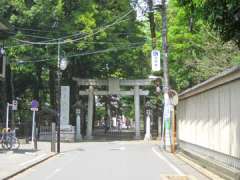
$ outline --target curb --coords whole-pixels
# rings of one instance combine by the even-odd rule
[[[224,166],[224,164],[217,163],[214,161],[210,160],[205,157],[200,156],[187,151],[184,151],[182,148],[181,150],[181,154],[180,152],[178,158],[186,159],[186,161],[189,161],[196,165],[197,167],[204,175],[209,176],[209,173],[213,175],[215,174],[216,175],[220,176],[218,179],[221,177],[222,179],[233,180],[240,180],[240,171],[236,169]],[[210,176],[211,179],[217,179],[213,177],[212,177]]]
[[[207,177],[208,178],[210,178],[212,180],[224,180],[224,179],[210,171],[204,167],[198,164],[192,159],[188,157],[182,153],[180,152],[181,153],[177,153],[176,156],[179,160],[180,159],[189,165],[200,173]]]
[[[23,168],[24,169],[19,170],[16,172],[2,179],[3,180],[8,180],[16,176],[21,173],[22,173],[31,168],[45,161],[46,161],[51,158],[57,155],[57,153],[55,153],[51,155],[36,162],[30,165]]]

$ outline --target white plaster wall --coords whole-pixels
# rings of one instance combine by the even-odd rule
[[[183,141],[198,145],[212,150],[240,158],[240,79],[212,89],[180,101],[177,107],[178,138]]]
[[[229,128],[230,134],[230,155],[237,157],[240,157],[240,80],[235,83],[231,83],[230,87],[229,85],[230,91],[230,97],[231,95],[230,104],[231,110],[230,108],[231,114],[231,120]]]

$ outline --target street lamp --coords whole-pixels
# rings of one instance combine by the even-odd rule
[[[150,75],[148,78],[152,80],[153,81],[154,81],[155,86],[156,84],[156,93],[160,93],[161,91],[160,85],[161,83],[162,81],[163,83],[163,78],[160,76]],[[161,80],[161,82],[159,81]]]
[[[60,70],[64,71],[67,67],[68,63],[67,59],[65,57],[61,59],[60,64]]]
[[[61,101],[61,81],[62,71],[64,71],[67,67],[68,63],[66,59],[67,58],[61,58],[60,53],[60,42],[59,40],[58,47],[58,59],[57,76],[57,81],[58,79],[57,88],[58,90],[57,103],[58,101],[57,106],[57,153],[60,153],[60,117]]]

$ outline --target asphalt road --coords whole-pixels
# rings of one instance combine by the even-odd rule
[[[174,175],[181,176],[190,175],[200,180],[207,180],[207,178],[181,160],[172,155],[161,152],[157,145],[134,142],[90,142],[88,143],[81,143],[75,144],[71,150],[66,151],[43,163],[38,165],[15,177],[12,179],[19,180],[92,180],[160,180],[163,175]]]

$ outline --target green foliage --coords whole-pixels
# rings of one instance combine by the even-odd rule
[[[170,55],[169,59],[169,63],[171,83],[173,87],[179,91],[185,89],[201,82],[218,73],[222,71],[226,68],[230,67],[239,62],[239,52],[236,46],[232,42],[226,43],[222,42],[217,33],[213,31],[209,25],[200,17],[199,11],[194,13],[195,14],[191,25],[189,20],[193,17],[192,11],[191,13],[190,8],[193,5],[200,8],[203,1],[185,1],[185,7],[180,7],[176,0],[170,3],[168,18],[169,20],[168,24],[169,26],[168,33],[169,49]]]
[[[141,78],[148,75],[149,67],[149,62],[142,50],[146,40],[144,34],[142,24],[135,22],[135,14],[128,0],[117,1],[113,0],[106,1],[100,0],[58,0],[54,1],[38,0],[14,0],[6,1],[4,0],[0,2],[0,16],[4,17],[11,25],[12,29],[11,33],[12,37],[6,42],[8,58],[14,75],[15,96],[22,97],[26,97],[30,102],[32,98],[37,98],[43,104],[53,98],[55,91],[54,86],[49,86],[55,83],[54,75],[51,79],[49,75],[57,69],[57,44],[37,45],[33,45],[21,42],[20,40],[35,42],[43,42],[56,43],[58,39],[67,43],[61,45],[61,56],[66,56],[69,62],[69,66],[63,74],[63,84],[72,85],[73,92],[71,99],[76,101],[77,91],[72,81],[72,77],[88,78],[105,78],[109,77],[120,78]]]
[[[65,42],[61,46],[61,57],[66,56],[69,62],[67,70],[63,72],[63,84],[72,86],[71,105],[75,101],[78,93],[76,86],[72,81],[72,77],[89,78],[114,78],[127,79],[146,78],[150,73],[150,58],[151,46],[150,31],[148,23],[135,22],[135,14],[128,0],[117,1],[113,0],[58,0],[54,1],[46,0],[0,0],[0,16],[8,20],[12,28],[11,32],[12,37],[6,43],[7,54],[12,71],[15,88],[14,95],[26,98],[29,102],[33,98],[38,98],[42,104],[54,99],[55,89],[54,89],[57,66],[57,41]],[[233,41],[239,46],[239,1],[235,0],[230,1],[186,0],[171,0],[168,9],[169,72],[172,88],[180,91],[203,81],[228,67],[240,63],[239,51]],[[158,47],[161,50],[161,18],[158,11],[155,15]],[[129,117],[133,117],[132,98],[126,98],[126,113]],[[24,40],[34,42],[49,42],[45,45],[31,45],[18,40]],[[161,100],[160,96],[158,99],[150,98],[153,105]],[[217,34],[220,34],[224,42],[230,41],[224,44]],[[102,115],[102,109],[98,114]],[[55,103],[51,102],[53,108]]]
[[[228,41],[233,40],[240,48],[240,32],[239,28],[240,24],[240,1],[238,0],[228,0],[230,1],[222,0],[203,0],[205,1],[199,0],[179,0],[180,4],[184,6],[186,8],[187,12],[192,14],[194,16],[193,12],[194,14],[198,13],[200,18],[202,18],[208,21],[213,29],[217,31],[221,36],[224,41]]]

